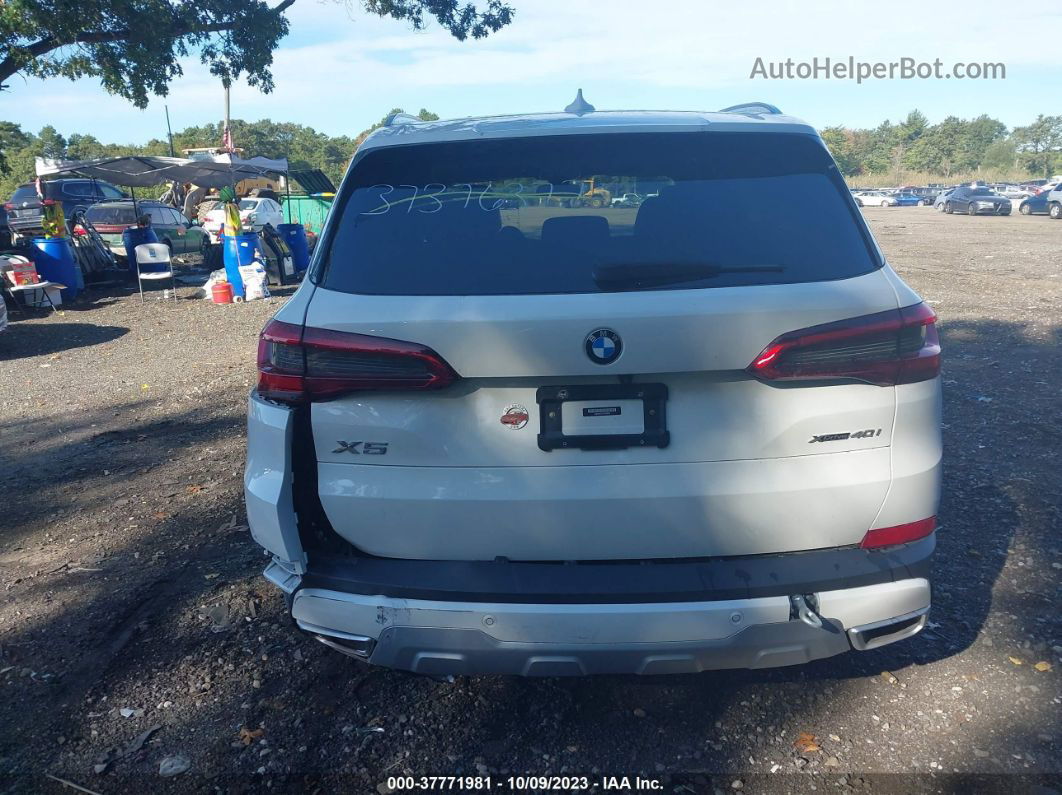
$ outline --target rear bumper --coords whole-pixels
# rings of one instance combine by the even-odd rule
[[[298,625],[333,647],[373,664],[431,675],[503,674],[533,676],[605,674],[676,674],[728,668],[767,668],[805,663],[854,649],[869,649],[916,634],[924,625],[930,605],[929,581],[918,578],[816,594],[822,626],[814,626],[792,616],[791,602],[787,596],[694,602],[599,604],[534,604],[427,601],[363,595],[313,588],[300,588],[293,598],[292,615]]]
[[[782,555],[666,563],[543,564],[510,562],[401,561],[369,558],[313,559],[303,575],[275,561],[265,576],[291,595],[292,617],[298,626],[333,648],[374,664],[432,675],[471,674],[555,675],[684,673],[727,668],[763,668],[799,664],[849,651],[870,649],[914,635],[924,626],[930,605],[929,569],[936,538],[883,550],[835,549]],[[794,609],[793,596],[813,597],[821,627],[800,619]]]
[[[301,628],[339,649],[374,664],[434,675],[492,673],[543,675],[606,673],[679,673],[724,668],[759,668],[803,663],[849,650],[874,648],[917,633],[923,627],[930,604],[929,568],[936,537],[881,550],[863,550],[853,546],[786,553],[668,560],[623,560],[589,563],[543,563],[502,560],[407,560],[356,554],[329,556],[315,546],[307,556],[300,537],[293,498],[294,412],[253,395],[249,402],[248,460],[245,481],[249,524],[255,540],[276,556],[265,576],[291,596],[292,617]],[[899,523],[921,489],[935,494],[935,481],[927,486],[918,473],[937,462],[903,456],[896,468],[892,487],[900,499],[887,501],[878,518]],[[816,627],[795,616],[793,597],[813,596],[822,624]],[[748,529],[735,519],[731,531],[736,537]],[[792,518],[778,526],[801,528]]]
[[[21,218],[8,218],[8,226],[11,232],[24,237],[37,235],[43,232],[43,215],[38,215]]]

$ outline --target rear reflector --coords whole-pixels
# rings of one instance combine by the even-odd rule
[[[910,523],[889,527],[869,530],[860,544],[863,549],[891,546],[910,542],[929,536],[936,528],[936,516]]]
[[[354,391],[367,390],[423,390],[444,388],[459,377],[437,353],[422,345],[379,337],[304,327],[273,320],[266,327],[260,337],[258,353],[258,392],[263,397],[283,402],[298,403],[329,400]]]
[[[937,315],[925,303],[815,326],[783,334],[770,343],[748,367],[748,372],[764,380],[800,380],[855,379],[882,386],[910,383],[932,379],[940,373],[940,344],[935,324]]]

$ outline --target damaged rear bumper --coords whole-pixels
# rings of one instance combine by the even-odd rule
[[[559,603],[444,601],[352,593],[316,587],[296,587],[292,602],[292,616],[299,627],[339,651],[377,665],[431,675],[509,674],[531,676],[606,674],[671,674],[730,668],[765,668],[805,663],[854,649],[867,650],[914,635],[924,626],[930,605],[930,585],[923,577],[811,594],[820,620],[818,627],[795,616],[790,596],[681,602]],[[266,577],[290,587],[298,576],[274,563]]]

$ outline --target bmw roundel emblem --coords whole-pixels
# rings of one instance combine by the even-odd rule
[[[618,334],[609,328],[599,328],[590,333],[585,340],[585,349],[590,360],[598,364],[609,364],[615,361],[620,355],[622,351],[622,341]]]

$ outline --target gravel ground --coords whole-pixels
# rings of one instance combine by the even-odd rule
[[[73,792],[53,776],[96,792],[298,790],[386,792],[388,775],[527,774],[643,775],[669,791],[1056,792],[1060,770],[1060,515],[1062,224],[1036,217],[972,218],[904,208],[865,210],[895,268],[939,311],[945,350],[945,485],[932,621],[927,632],[902,644],[795,668],[679,677],[530,680],[485,677],[443,682],[363,666],[296,633],[285,618],[279,594],[258,576],[266,560],[247,534],[241,503],[244,401],[253,380],[256,333],[282,300],[221,307],[199,300],[143,305],[126,291],[95,292],[58,315],[17,319],[0,341],[0,791]]]

